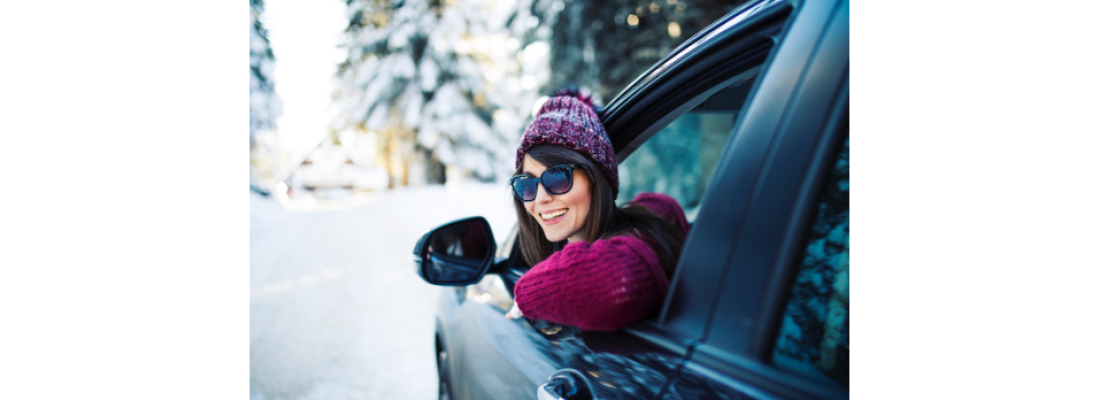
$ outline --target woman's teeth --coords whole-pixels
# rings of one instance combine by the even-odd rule
[[[566,213],[567,209],[562,209],[551,213],[543,214],[540,213],[540,215],[544,221],[548,221]]]

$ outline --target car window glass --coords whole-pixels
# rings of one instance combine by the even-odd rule
[[[833,381],[848,388],[849,300],[849,219],[848,140],[846,137],[817,206],[817,211],[797,275],[789,293],[772,359],[776,366],[823,380]]]
[[[755,68],[745,73],[727,88],[718,91],[692,110],[676,119],[644,143],[619,165],[620,193],[617,201],[623,206],[641,192],[653,192],[666,194],[674,198],[684,209],[689,223],[693,222],[706,189],[746,98],[757,75]]]

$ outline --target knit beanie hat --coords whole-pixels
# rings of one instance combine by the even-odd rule
[[[591,159],[600,169],[611,186],[613,199],[617,197],[618,189],[618,177],[615,153],[608,135],[597,114],[590,97],[581,95],[578,89],[564,89],[555,92],[541,107],[537,113],[534,120],[527,128],[517,152],[516,165],[517,170],[521,166],[525,155],[531,147],[543,144],[555,144],[571,149]]]

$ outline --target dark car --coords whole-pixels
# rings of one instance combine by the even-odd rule
[[[443,292],[435,322],[441,398],[474,399],[594,398],[603,399],[783,399],[848,397],[848,256],[849,252],[848,169],[849,6],[847,0],[755,1],[724,17],[691,38],[633,82],[603,109],[602,117],[620,162],[620,205],[642,191],[665,193],[683,205],[691,226],[662,307],[651,316],[616,332],[595,332],[538,320],[506,318],[516,281],[530,268],[520,255],[516,229],[503,236],[499,246],[484,219],[477,217],[448,224],[427,233],[415,247],[418,272],[429,283],[454,287]]]

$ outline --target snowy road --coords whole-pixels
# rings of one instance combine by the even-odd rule
[[[441,289],[424,283],[414,272],[411,254],[414,243],[424,231],[454,219],[476,215],[486,216],[499,240],[515,223],[510,196],[505,185],[465,184],[454,188],[438,186],[405,189],[357,198],[358,206],[318,211],[286,211],[274,200],[252,195],[250,227],[250,398],[256,399],[435,399],[437,377],[433,349],[433,312]]]

